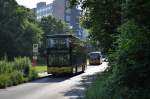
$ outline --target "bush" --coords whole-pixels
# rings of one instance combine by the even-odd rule
[[[109,68],[109,72],[105,72],[103,75],[99,75],[97,79],[87,91],[85,99],[150,99],[150,94],[149,96],[150,90],[150,84],[149,86],[150,81],[149,76],[150,78],[150,61],[149,63],[150,55],[150,40],[149,42],[150,33],[145,30],[139,24],[132,20],[130,20],[121,26],[119,29],[120,34],[116,43],[118,47],[116,48],[114,52],[112,51],[109,58],[111,67]]]
[[[120,78],[118,82],[122,82],[121,84],[122,86],[127,88],[128,89],[126,93],[128,93],[127,98],[132,99],[148,99],[150,98],[149,94],[144,94],[149,92],[148,91],[148,90],[150,87],[149,82],[150,84],[150,78],[149,80],[150,74],[150,61],[149,63],[150,55],[150,41],[148,40],[150,36],[149,32],[145,30],[146,29],[134,21],[132,19],[121,26],[119,30],[120,30],[120,36],[118,40],[118,46],[117,53],[115,53],[117,57],[115,61],[116,62],[114,70],[114,72],[117,72],[116,78]],[[150,90],[149,91],[150,93]]]
[[[35,79],[39,76],[38,75],[37,71],[32,68],[30,74],[29,78],[30,80]]]
[[[97,78],[88,89],[87,88],[86,94],[84,98],[85,99],[120,99],[118,98],[114,98],[114,95],[116,86],[113,76],[110,71],[105,71],[101,74],[99,74],[98,73]]]
[[[14,62],[2,61],[0,61],[0,88],[4,88],[8,86],[15,85],[25,82],[29,80],[31,80],[37,78],[38,76],[36,71],[32,69],[30,60],[28,59],[30,58],[25,57],[23,58],[15,58]]]
[[[2,74],[9,73],[13,71],[13,63],[10,62],[9,64],[7,61],[0,61],[0,74]]]
[[[10,76],[7,74],[1,74],[0,77],[0,88],[4,88],[10,85],[11,85]]]
[[[148,60],[150,59],[150,52],[149,54],[150,46],[149,47],[150,42],[146,40],[149,38],[149,33],[145,32],[143,28],[133,21],[128,21],[120,27],[120,32],[121,32],[120,36],[118,40],[118,44],[117,53],[114,53],[115,56],[117,56],[115,60],[114,59],[115,64],[112,65],[116,66],[114,68],[114,72],[117,73],[117,77],[118,77],[122,78],[120,80],[124,86],[127,86],[131,88],[142,87],[147,86],[150,81],[149,79],[150,73],[150,68],[149,66],[150,64]]]
[[[15,71],[10,74],[10,79],[13,85],[16,85],[21,83],[25,81],[25,79],[23,73],[19,71]]]
[[[14,63],[14,68],[19,71],[22,71],[26,77],[27,76],[30,74],[31,66],[31,62],[29,58],[25,57],[23,58],[15,58]]]

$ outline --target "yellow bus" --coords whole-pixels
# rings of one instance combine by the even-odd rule
[[[88,54],[89,64],[90,65],[100,65],[102,62],[102,57],[101,52],[91,52]]]
[[[86,49],[85,42],[84,42],[78,38],[72,35],[66,34],[56,34],[52,35],[48,35],[47,38],[47,59],[48,73],[51,74],[55,75],[62,74],[75,74],[79,72],[84,72],[86,68],[87,64],[86,63]]]

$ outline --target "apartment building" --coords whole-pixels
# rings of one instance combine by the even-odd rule
[[[36,8],[34,8],[34,10],[32,11],[34,11],[37,18],[37,20],[39,20],[43,17],[49,16],[50,15],[67,23],[70,27],[71,28],[74,30],[76,36],[82,38],[83,36],[83,29],[81,28],[79,23],[81,12],[77,7],[70,8],[69,9],[70,5],[68,0],[54,0],[53,3],[49,4],[46,5],[46,2],[42,2],[38,3]]]
[[[46,6],[46,2],[39,2],[41,3],[37,3],[37,7],[32,9],[32,10],[35,15],[37,19],[37,20],[41,20],[41,18],[51,15],[52,15],[53,9],[52,8],[52,4],[47,4]]]

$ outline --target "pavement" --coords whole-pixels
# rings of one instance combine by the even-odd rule
[[[52,75],[47,73],[48,72],[41,72],[43,73],[38,73],[38,77],[40,78],[50,76],[48,75]]]

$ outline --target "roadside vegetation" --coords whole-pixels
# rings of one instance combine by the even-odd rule
[[[40,73],[47,72],[47,66],[45,65],[36,65],[38,66],[34,66],[33,68],[36,72]]]
[[[16,85],[21,83],[26,82],[30,80],[32,80],[38,77],[38,75],[36,71],[32,68],[30,59],[26,57],[22,58],[15,58],[13,62],[9,62],[6,60],[4,60],[0,61],[0,88],[4,88],[10,86]]]
[[[84,11],[84,15],[81,19],[82,25],[89,30],[90,36],[89,36],[92,41],[97,42],[97,46],[99,46],[101,50],[107,57],[109,62],[109,66],[106,71],[101,74],[99,74],[97,78],[89,88],[87,89],[85,99],[150,99],[150,78],[149,80],[150,74],[150,61],[149,63],[150,55],[150,18],[149,20],[150,14],[150,1],[148,0],[91,0],[71,0],[72,5],[80,4]]]
[[[42,18],[41,21],[37,21],[35,16],[31,10],[31,9],[26,8],[23,6],[18,5],[16,1],[14,0],[1,0],[0,3],[0,88],[3,88],[8,86],[15,85],[37,78],[39,72],[43,72],[47,71],[47,70],[46,66],[42,66],[46,64],[46,35],[49,35],[59,33],[73,33],[73,30],[66,24],[65,23],[50,16]],[[34,54],[38,55],[38,65],[41,65],[36,67],[31,67],[31,63],[30,61],[32,58]],[[39,53],[33,53],[33,44],[38,44],[39,49]],[[16,57],[20,57],[20,58],[16,58]]]
[[[39,44],[40,47],[41,45],[41,41],[43,32],[39,24],[36,20],[36,18],[33,14],[31,10],[17,4],[15,0],[1,0],[0,3],[0,41],[0,58],[2,58],[6,55],[8,60],[13,60],[14,56],[15,57],[23,56],[32,57],[32,47],[34,43]]]

